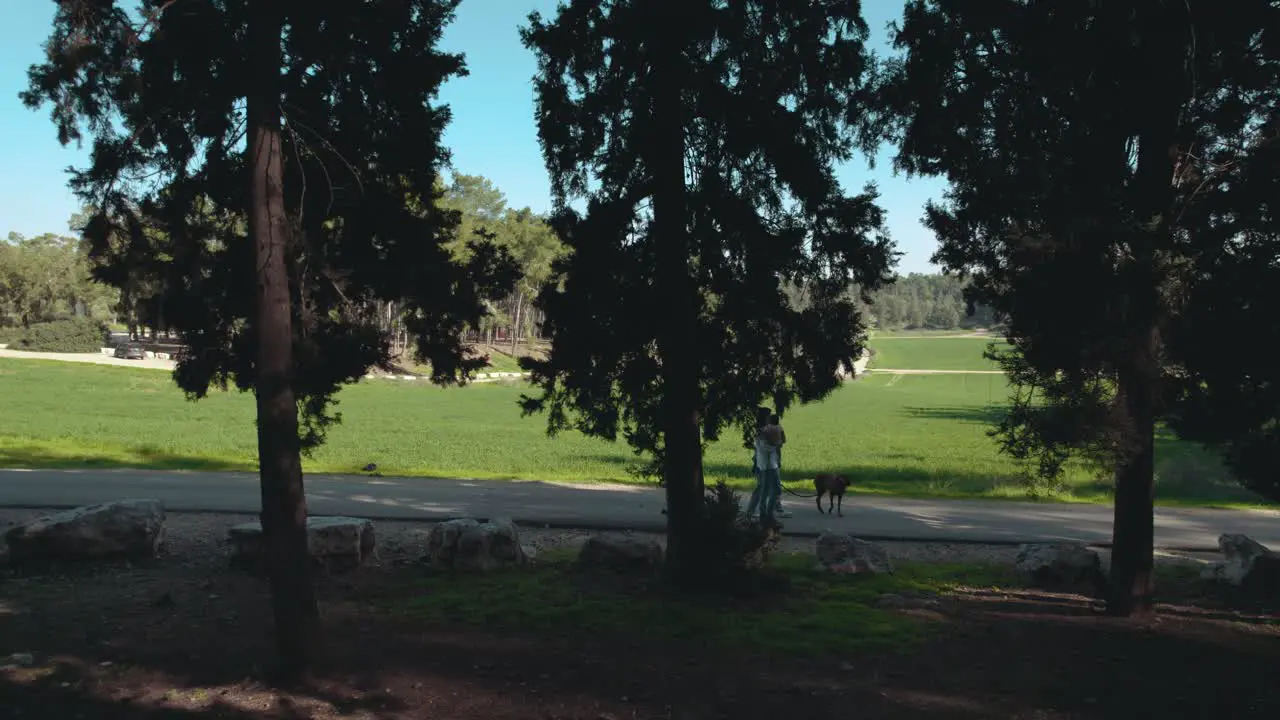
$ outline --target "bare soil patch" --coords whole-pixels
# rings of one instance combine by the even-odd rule
[[[617,718],[1121,718],[1280,718],[1280,687],[1272,681],[1280,652],[1280,615],[1264,606],[1243,610],[1193,585],[1172,585],[1156,615],[1139,620],[1113,620],[1092,614],[1087,597],[1016,589],[960,588],[928,608],[897,611],[919,620],[923,639],[897,648],[847,656],[775,655],[719,649],[694,633],[676,639],[639,625],[626,638],[569,628],[557,635],[433,622],[398,609],[426,591],[419,560],[427,524],[379,522],[379,560],[354,574],[319,578],[326,646],[314,677],[305,687],[282,691],[264,684],[264,661],[272,656],[271,625],[264,581],[228,568],[225,530],[244,516],[171,514],[166,557],[153,564],[75,569],[64,575],[24,578],[0,574],[0,662],[11,653],[30,654],[31,664],[0,670],[0,718],[403,718]],[[889,544],[894,556],[952,563],[1012,559],[1010,548]],[[524,540],[546,554],[577,545],[586,533],[528,530]],[[0,528],[34,513],[0,510]],[[812,633],[826,632],[831,618],[813,617]],[[478,595],[477,607],[496,600]]]

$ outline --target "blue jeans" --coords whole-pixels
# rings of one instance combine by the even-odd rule
[[[761,505],[761,519],[763,520],[774,515],[780,509],[781,501],[781,487],[780,471],[776,469],[768,469],[761,472],[762,481],[757,485],[762,488]]]
[[[753,466],[752,471],[757,481],[756,485],[751,494],[746,512],[748,516],[753,514],[761,499],[761,473],[753,458]],[[776,513],[782,510],[782,504],[781,497],[783,492],[780,477],[780,449],[779,452],[779,468],[777,478],[777,483],[776,492],[773,497],[773,502],[772,511]]]
[[[762,520],[780,510],[782,488],[779,469],[771,470],[757,471],[757,483],[751,495],[746,512],[747,517],[753,516],[759,507]]]

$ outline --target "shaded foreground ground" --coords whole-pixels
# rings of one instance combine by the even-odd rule
[[[0,717],[51,718],[694,718],[877,718],[1280,717],[1280,689],[1271,681],[1280,652],[1280,618],[1262,611],[1232,612],[1175,571],[1166,578],[1168,604],[1152,619],[1125,622],[1092,616],[1085,597],[989,587],[1002,581],[999,567],[907,564],[899,579],[826,579],[797,571],[792,595],[809,599],[691,606],[646,595],[627,583],[590,581],[555,568],[551,537],[539,569],[472,580],[428,575],[415,562],[422,551],[411,534],[388,529],[377,563],[355,574],[320,580],[327,648],[314,681],[305,689],[281,693],[262,684],[262,661],[270,656],[270,626],[264,582],[228,570],[220,535],[235,518],[204,518],[195,524],[171,517],[170,555],[152,566],[76,572],[70,577],[19,578],[5,575],[0,584],[0,658],[12,652],[33,654],[34,666],[0,671]],[[944,585],[966,573],[976,581],[943,594],[931,608],[898,611],[875,607],[883,591]],[[1008,550],[967,549],[969,560],[1008,562]]]

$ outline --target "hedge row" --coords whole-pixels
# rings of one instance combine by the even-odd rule
[[[110,335],[104,322],[87,318],[71,318],[30,325],[18,337],[16,343],[11,344],[11,348],[35,352],[80,353],[98,353]]]

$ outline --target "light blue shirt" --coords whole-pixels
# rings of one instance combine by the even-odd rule
[[[779,470],[779,466],[778,447],[769,443],[762,435],[757,435],[755,442],[755,460],[756,466],[760,471],[771,470]]]

